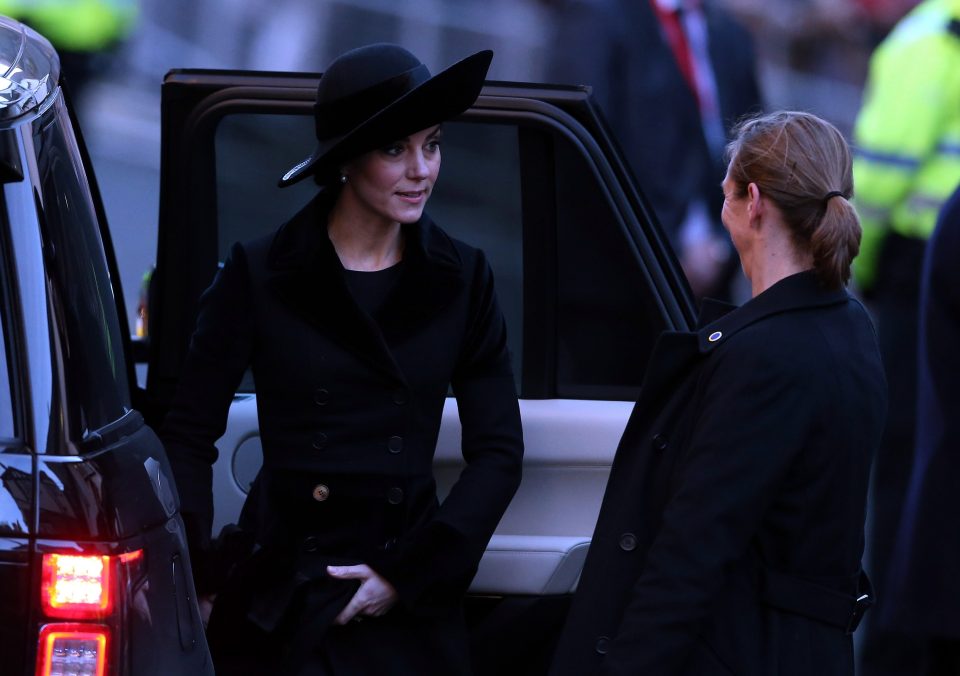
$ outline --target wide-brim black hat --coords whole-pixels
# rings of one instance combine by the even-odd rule
[[[318,145],[313,154],[290,169],[278,182],[283,188],[315,173],[335,174],[341,164],[364,153],[460,114],[472,105],[480,93],[492,56],[492,51],[485,50],[465,58],[434,76],[415,56],[405,49],[393,44],[379,43],[358,48],[344,53],[331,63],[320,79],[315,106],[315,120]]]

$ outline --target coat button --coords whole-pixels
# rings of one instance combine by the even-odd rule
[[[619,542],[619,545],[622,550],[628,552],[635,550],[638,544],[636,536],[632,533],[627,532],[621,535]]]
[[[320,432],[314,438],[312,445],[314,449],[318,450],[322,450],[326,448],[327,442],[327,434]]]
[[[668,441],[666,437],[662,434],[658,433],[653,436],[652,441],[652,446],[655,450],[659,451],[663,451],[667,449],[668,445]]]
[[[327,404],[329,400],[329,391],[323,388],[320,388],[315,391],[314,396],[314,400],[317,406],[323,406]]]
[[[393,401],[396,405],[401,406],[407,404],[407,395],[405,391],[397,389],[394,393]]]
[[[302,543],[302,547],[303,551],[308,552],[314,552],[318,550],[319,546],[319,539],[315,536],[309,536],[304,539]]]
[[[388,448],[390,453],[397,454],[401,452],[403,448],[403,441],[402,437],[398,436],[392,436],[388,441]]]
[[[314,487],[312,494],[314,500],[321,502],[327,500],[330,494],[330,490],[325,484],[319,484]]]
[[[598,654],[605,655],[608,653],[610,645],[610,639],[605,636],[601,636],[596,640],[595,650]]]
[[[387,494],[387,498],[388,502],[392,505],[398,505],[402,502],[404,497],[404,493],[402,489],[398,487],[393,487],[388,490]]]

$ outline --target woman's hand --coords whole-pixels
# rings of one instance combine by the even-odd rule
[[[386,613],[397,601],[398,595],[395,589],[388,581],[364,564],[350,566],[327,566],[328,574],[337,579],[361,579],[361,585],[350,601],[334,620],[334,624],[343,625],[354,619],[360,620],[364,616],[378,617]]]
[[[198,602],[201,618],[205,628],[208,624],[209,620],[216,596],[215,594],[211,594],[207,595],[203,595],[199,597]]]

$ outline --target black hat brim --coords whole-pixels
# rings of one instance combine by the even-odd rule
[[[483,50],[461,60],[406,93],[344,134],[319,142],[313,154],[290,169],[279,181],[279,187],[289,186],[317,172],[333,170],[338,165],[404,136],[440,123],[465,111],[475,102],[481,91],[493,54],[491,50]]]

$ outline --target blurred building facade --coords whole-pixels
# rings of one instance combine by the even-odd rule
[[[138,23],[108,67],[100,72],[80,103],[80,113],[115,235],[129,315],[133,322],[141,276],[154,260],[159,158],[159,96],[162,77],[171,68],[234,68],[258,70],[318,71],[334,56],[351,47],[375,41],[389,41],[403,44],[436,70],[477,49],[492,48],[496,54],[490,73],[491,79],[542,81],[546,76],[553,23],[560,0],[315,0],[140,0]],[[757,45],[759,77],[767,108],[798,108],[818,113],[849,134],[859,105],[869,52],[891,24],[915,3],[911,0],[725,0],[727,5],[750,29]]]

